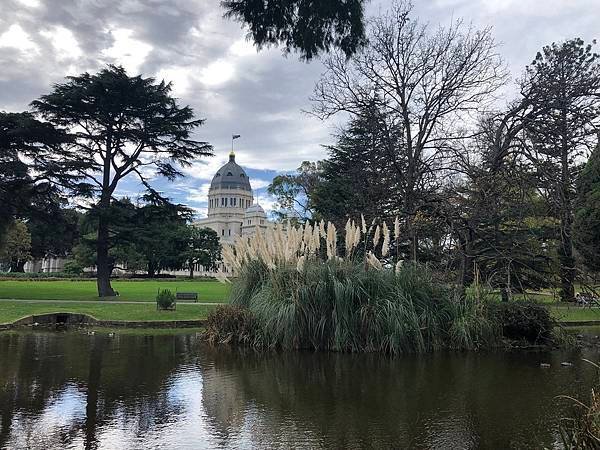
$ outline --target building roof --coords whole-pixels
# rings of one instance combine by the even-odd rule
[[[247,208],[244,212],[246,216],[259,214],[263,216],[267,216],[263,208],[258,204],[254,204]]]
[[[232,151],[229,156],[229,161],[219,169],[213,178],[211,184],[210,189],[239,189],[249,191],[251,191],[251,188],[249,178],[241,166],[238,165],[235,161],[235,155]]]

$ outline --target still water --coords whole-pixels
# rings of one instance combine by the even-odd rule
[[[598,353],[590,351],[531,353],[520,352],[454,353],[389,358],[373,355],[318,354],[312,353],[259,354],[203,346],[195,332],[152,334],[119,332],[110,337],[106,332],[0,332],[0,449],[155,449],[248,448],[478,448],[551,448],[556,446],[558,420],[568,406],[554,398],[560,394],[581,394],[589,390],[595,373],[581,358],[599,359]],[[551,369],[540,369],[540,361],[551,363]],[[561,361],[573,361],[573,367],[560,367]]]

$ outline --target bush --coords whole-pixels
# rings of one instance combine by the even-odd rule
[[[226,305],[218,307],[209,313],[205,330],[203,332],[203,338],[212,344],[239,344],[255,346],[260,346],[259,332],[255,318],[249,310],[243,307],[230,305]]]
[[[75,276],[71,273],[59,272],[26,272],[22,273],[12,272],[0,272],[0,280],[22,280],[26,281],[39,280],[49,281],[69,279],[76,280],[83,279],[87,280],[96,276],[94,274],[85,272]]]
[[[175,297],[173,293],[168,289],[160,290],[156,298],[157,303],[160,309],[171,309],[175,302]]]
[[[309,261],[300,272],[296,266],[284,265],[268,268],[262,261],[246,262],[241,268],[232,290],[231,302],[248,309],[256,320],[261,332],[262,344],[268,347],[290,349],[307,348],[340,351],[378,351],[392,354],[429,351],[443,348],[472,349],[495,344],[499,333],[494,323],[488,320],[483,308],[472,297],[462,297],[451,289],[433,280],[430,272],[424,267],[408,263],[398,271],[372,269],[357,261]]]
[[[63,268],[63,273],[71,276],[76,275],[76,276],[81,275],[84,271],[84,270],[83,266],[76,261],[72,260],[68,260],[65,264]]]
[[[534,302],[522,301],[516,301],[512,302],[504,302],[496,304],[491,312],[493,320],[497,320],[502,328],[502,333],[504,337],[517,340],[524,339],[532,343],[544,343],[548,341],[552,338],[553,330],[556,323],[550,314],[548,308],[543,305]]]

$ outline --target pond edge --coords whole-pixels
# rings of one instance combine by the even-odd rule
[[[161,328],[165,329],[174,328],[194,328],[203,327],[207,321],[202,319],[190,320],[171,320],[137,321],[105,320],[100,320],[88,314],[63,312],[38,314],[27,316],[10,323],[0,324],[0,331],[27,327],[64,325],[65,326],[88,326],[101,327],[124,328]]]

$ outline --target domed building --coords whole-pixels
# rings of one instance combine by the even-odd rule
[[[207,227],[216,231],[223,243],[232,243],[236,236],[254,234],[257,229],[266,230],[271,224],[267,219],[266,213],[260,205],[254,203],[254,199],[249,177],[242,167],[238,165],[235,159],[235,155],[232,151],[229,156],[229,161],[219,169],[212,179],[208,194],[208,213],[206,218],[201,219],[194,224],[199,227]]]

